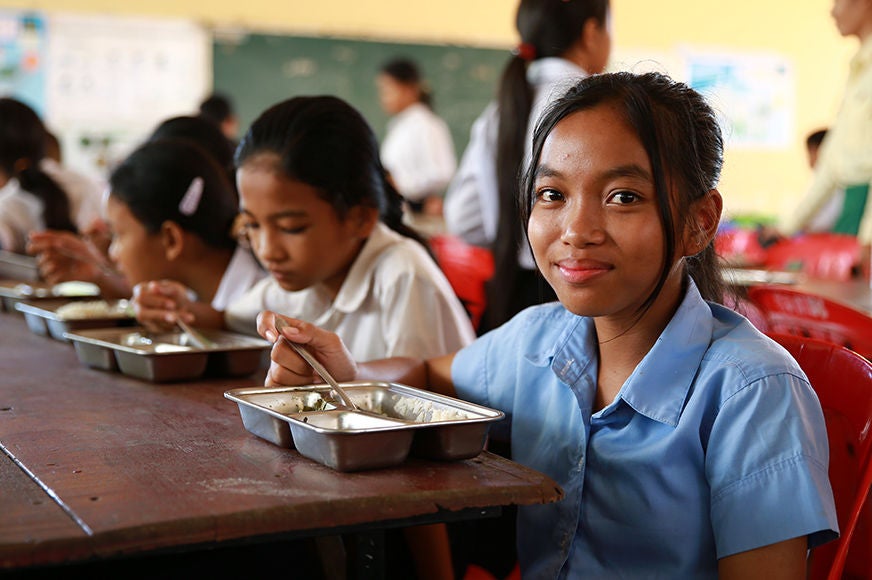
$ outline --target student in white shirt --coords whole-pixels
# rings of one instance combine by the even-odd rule
[[[223,325],[223,308],[256,283],[264,274],[248,251],[238,246],[232,234],[232,228],[237,212],[236,195],[222,168],[198,146],[181,139],[153,140],[140,147],[123,161],[110,177],[110,193],[106,201],[106,215],[113,233],[108,255],[133,287],[133,301],[138,319],[150,327],[170,328],[179,317],[196,327],[219,327]]]
[[[602,72],[607,64],[611,47],[609,24],[610,11],[608,0],[520,0],[516,22],[521,41],[503,72],[496,101],[488,106],[472,127],[470,141],[464,153],[457,173],[446,192],[444,214],[447,230],[470,243],[491,249],[494,253],[496,272],[488,290],[487,307],[480,331],[496,327],[526,306],[556,298],[537,272],[531,255],[524,243],[518,208],[518,175],[524,161],[529,156],[532,134],[541,111],[575,82],[591,74]]]
[[[444,354],[475,339],[470,321],[453,290],[417,235],[402,222],[402,198],[389,182],[379,158],[377,139],[361,114],[339,98],[323,96],[291,98],[268,109],[252,124],[237,150],[237,179],[241,205],[243,235],[270,275],[239,301],[230,305],[225,314],[228,327],[256,333],[256,318],[261,311],[271,311],[320,323],[339,333],[363,360],[393,355]],[[448,576],[447,537],[443,527],[427,527],[405,532],[411,546],[426,546],[411,551],[419,571],[440,568]]]
[[[75,232],[76,227],[73,221],[69,198],[62,188],[42,169],[40,162],[44,157],[47,131],[37,114],[25,104],[12,98],[0,98],[0,249],[23,254],[25,250],[29,232],[43,230],[47,228]]]
[[[407,201],[412,211],[432,215],[441,215],[442,195],[456,169],[456,157],[452,139],[447,123],[432,110],[431,95],[425,86],[417,65],[411,60],[401,58],[388,61],[381,69],[377,79],[379,98],[382,109],[391,116],[380,152],[382,162],[389,173],[394,185]]]

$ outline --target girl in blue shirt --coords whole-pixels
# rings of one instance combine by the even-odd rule
[[[531,160],[521,187],[528,237],[539,270],[555,291],[560,302],[530,308],[458,353],[434,360],[395,359],[357,365],[336,336],[296,320],[283,333],[290,340],[308,344],[338,379],[376,378],[420,386],[503,410],[509,419],[500,427],[511,437],[514,459],[550,476],[564,488],[565,499],[555,504],[519,508],[518,555],[524,577],[805,578],[807,550],[836,536],[837,524],[829,482],[827,438],[821,406],[803,373],[789,355],[739,315],[718,304],[723,292],[712,243],[723,205],[717,188],[724,144],[713,111],[695,91],[658,74],[613,73],[583,79],[544,114],[535,133]],[[267,385],[313,383],[312,370],[288,348],[275,348]],[[275,339],[274,313],[264,311],[258,322],[262,335]]]

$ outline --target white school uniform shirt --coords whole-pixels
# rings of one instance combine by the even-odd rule
[[[36,196],[22,189],[16,178],[10,178],[6,184],[0,189],[0,249],[18,253],[24,253],[27,242],[28,234],[32,231],[41,231],[45,229],[45,223],[42,215],[44,203]]]
[[[230,305],[225,312],[225,321],[228,327],[239,332],[256,333],[256,318],[259,311],[268,310],[306,321],[338,334],[356,360],[364,361],[396,356],[435,357],[453,352],[472,342],[475,337],[469,318],[442,272],[420,244],[389,229],[386,225],[378,223],[352,266],[335,299],[319,284],[297,292],[284,291],[272,277],[262,280],[239,300]]]
[[[212,308],[221,311],[226,310],[229,305],[239,299],[258,282],[266,277],[267,273],[260,265],[252,254],[250,250],[241,247],[237,247],[221,279],[219,286],[211,303]]]
[[[406,198],[412,201],[422,201],[428,196],[441,194],[453,177],[457,164],[453,141],[447,124],[427,106],[421,103],[414,103],[396,115],[388,122],[386,135],[383,141],[380,152],[382,163],[389,172],[398,191]]]
[[[449,233],[460,237],[470,244],[490,248],[496,239],[499,215],[499,195],[496,168],[496,155],[498,127],[498,109],[496,103],[491,103],[472,125],[470,140],[461,160],[460,166],[446,193],[444,208],[445,223]],[[527,67],[527,79],[534,91],[534,99],[528,122],[525,144],[524,166],[530,157],[532,146],[532,136],[539,117],[547,105],[564,94],[568,88],[587,76],[587,72],[563,58],[551,57],[533,61]],[[527,269],[535,269],[532,255],[527,245],[523,243],[518,262]]]

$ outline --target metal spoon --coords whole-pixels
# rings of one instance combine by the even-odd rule
[[[342,388],[322,364],[304,347],[286,339],[285,342],[291,346],[316,372],[333,390],[339,398],[344,406],[352,410],[358,410],[357,406],[352,399]],[[275,327],[279,334],[278,340],[283,340],[282,329],[290,326],[284,319],[275,318]]]
[[[214,346],[214,342],[207,338],[201,333],[194,329],[180,318],[176,318],[176,322],[177,324],[189,338],[196,348],[207,349]]]

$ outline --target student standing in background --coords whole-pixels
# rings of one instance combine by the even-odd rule
[[[239,122],[230,98],[223,94],[215,93],[206,98],[199,106],[199,116],[204,118],[217,124],[234,150],[238,143]]]
[[[810,221],[807,229],[811,232],[829,232],[833,230],[842,211],[844,203],[844,190],[840,188]],[[816,165],[822,143],[827,133],[827,129],[821,129],[813,132],[808,135],[805,142],[809,167],[813,170]]]
[[[377,79],[379,98],[383,110],[392,116],[388,123],[386,135],[381,146],[380,156],[383,164],[389,173],[394,185],[405,199],[413,212],[431,215],[442,215],[442,194],[456,171],[456,157],[453,142],[448,126],[431,108],[431,96],[424,83],[417,65],[409,59],[396,59],[388,62],[382,68]]]
[[[602,72],[607,64],[611,47],[608,0],[520,0],[516,22],[521,42],[504,70],[497,98],[473,124],[469,145],[464,154],[457,174],[449,187],[445,201],[445,221],[449,232],[459,236],[469,243],[493,249],[496,271],[488,292],[483,329],[495,328],[526,306],[554,299],[553,291],[544,283],[536,270],[531,253],[524,242],[518,207],[518,173],[530,150],[531,136],[541,110],[571,85],[587,75]]]
[[[872,0],[834,0],[831,14],[839,31],[842,36],[856,36],[860,41],[860,48],[851,61],[849,75],[840,109],[823,142],[810,189],[791,215],[780,224],[781,234],[791,235],[809,228],[810,221],[831,198],[844,188],[845,201],[836,228],[843,233],[855,233],[863,245],[866,258],[863,263],[868,263],[869,246],[872,241],[872,203],[868,202],[869,185],[872,180]]]

